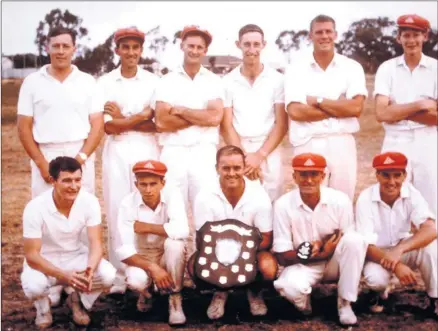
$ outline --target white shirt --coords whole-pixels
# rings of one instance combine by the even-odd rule
[[[41,255],[50,261],[58,262],[62,260],[67,260],[78,255],[78,253],[86,252],[87,248],[80,238],[81,233],[84,228],[94,226],[101,224],[101,209],[97,197],[81,189],[72,207],[68,218],[59,212],[55,205],[52,195],[54,189],[50,189],[32,200],[26,205],[23,215],[23,234],[24,238],[36,238],[41,239],[42,244],[41,249]]]
[[[184,202],[179,190],[170,190],[167,186],[161,190],[160,202],[154,211],[145,204],[138,190],[127,195],[122,201],[119,208],[117,224],[117,233],[120,237],[120,246],[116,248],[116,253],[121,261],[143,251],[147,248],[154,247],[162,247],[166,238],[153,234],[136,234],[134,231],[134,222],[137,221],[152,224],[162,225],[169,238],[176,240],[188,238],[189,232],[189,227]]]
[[[296,250],[300,244],[306,241],[310,241],[324,240],[335,233],[333,232],[339,229],[346,232],[354,229],[354,222],[352,202],[346,194],[340,191],[327,187],[321,186],[321,192],[320,201],[313,211],[303,202],[298,188],[285,194],[277,200],[274,206],[273,247],[273,251],[280,253],[292,250]]]
[[[109,101],[115,102],[120,106],[122,114],[127,117],[139,113],[147,106],[151,107],[155,105],[153,99],[156,87],[159,81],[159,77],[137,66],[137,72],[135,76],[131,78],[126,78],[121,75],[121,66],[102,76],[97,82],[101,100],[101,107],[103,108],[105,103]],[[105,123],[113,119],[111,115],[105,114],[104,119]]]
[[[245,190],[234,209],[223,193],[218,180],[214,187],[204,189],[196,196],[193,217],[194,217],[195,225],[197,231],[208,221],[212,222],[221,221],[227,219],[236,219],[250,226],[257,227],[261,233],[272,231],[272,206],[270,198],[258,181],[250,181],[245,178]]]
[[[379,247],[388,247],[397,245],[399,241],[410,236],[411,222],[418,227],[428,219],[436,219],[426,201],[418,190],[412,184],[404,182],[401,188],[400,196],[391,207],[381,200],[380,193],[380,185],[377,183],[364,190],[360,195],[356,204],[356,221],[357,231],[365,236],[369,244],[375,245]]]
[[[200,70],[193,79],[189,78],[182,65],[175,70],[162,77],[156,91],[156,101],[166,102],[172,106],[182,106],[193,109],[206,109],[208,102],[216,99],[220,99],[224,100],[224,91],[222,82],[220,77],[201,66]],[[219,144],[219,126],[215,127],[204,127],[193,125],[192,126],[175,132],[160,133],[159,140],[160,145],[167,145],[188,146],[200,143],[201,142]]]
[[[419,65],[411,72],[405,61],[404,55],[388,60],[381,64],[378,69],[375,78],[374,96],[379,94],[390,98],[398,104],[404,104],[414,102],[426,98],[438,99],[437,66],[438,61],[435,59],[422,54]],[[427,125],[408,120],[402,120],[392,124],[382,123],[386,131],[402,131],[425,127]]]
[[[311,96],[320,97],[333,100],[337,100],[343,93],[348,100],[359,95],[368,96],[364,71],[361,65],[357,62],[345,56],[335,53],[334,58],[325,71],[321,69],[314,59],[313,54],[308,55],[302,60],[290,66],[287,71],[285,77],[285,102],[286,106],[292,102],[298,102],[307,105],[306,96]],[[347,118],[330,118],[319,121],[311,122],[301,122],[290,120],[289,133],[290,142],[295,146],[303,145],[314,137],[323,137],[331,134],[346,133],[353,133],[359,130],[359,123],[357,117],[351,117]]]
[[[246,138],[259,137],[266,137],[270,132],[275,123],[275,104],[284,104],[283,75],[269,66],[265,65],[263,70],[252,85],[249,82],[241,73],[241,64],[223,78],[225,87],[225,98],[224,107],[233,107],[233,125],[240,137]]]
[[[87,138],[91,127],[89,120],[89,114],[104,111],[96,104],[96,83],[94,78],[90,75],[79,70],[76,66],[72,66],[73,71],[69,75],[62,83],[56,79],[47,72],[49,65],[45,65],[40,70],[27,76],[24,81],[20,89],[18,104],[18,114],[33,117],[33,134],[34,138],[37,143],[58,143],[79,141]]]

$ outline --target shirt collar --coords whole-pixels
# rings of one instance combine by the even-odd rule
[[[245,202],[250,193],[249,193],[252,189],[251,185],[255,184],[245,177],[243,177],[243,178],[245,182],[245,188],[243,194],[236,205],[240,205]],[[213,190],[213,193],[218,196],[223,200],[227,202],[229,202],[225,196],[220,185],[219,177],[218,175],[216,183],[217,182]]]
[[[128,78],[123,77],[121,73],[121,64],[119,67],[114,70],[114,72],[115,80],[120,81]],[[139,80],[143,77],[143,74],[142,70],[140,66],[137,66],[137,71],[135,76],[130,79]]]
[[[230,74],[233,80],[238,82],[241,81],[248,82],[241,72],[242,64],[240,64],[234,69],[230,72]],[[271,68],[267,65],[263,63],[263,69],[262,71],[256,79],[257,80],[261,79],[270,74],[270,70]]]
[[[327,205],[329,201],[330,195],[327,191],[325,187],[321,186],[320,189],[320,200],[318,204],[319,205],[320,204]],[[309,208],[303,201],[301,197],[299,189],[296,189],[296,197],[294,197],[297,201],[298,202],[298,206],[305,207]]]
[[[378,183],[372,187],[372,197],[371,197],[373,202],[383,202],[381,198],[380,191],[380,184]],[[405,183],[403,183],[400,192],[400,198],[404,199],[410,197],[410,191],[408,185]]]
[[[202,65],[201,64],[200,69],[196,75],[194,76],[202,75],[200,76],[210,73],[212,73]],[[179,73],[187,76],[188,77],[189,77],[185,70],[184,69],[183,64],[180,64],[176,69],[175,71]]]
[[[426,68],[430,68],[431,66],[431,64],[427,57],[422,52],[421,58],[419,64],[419,66]],[[396,65],[399,66],[403,66],[407,67],[407,66],[404,55],[403,54],[397,58],[396,61]]]
[[[43,193],[48,195],[46,195],[46,196],[48,207],[49,212],[52,214],[59,213],[59,212],[55,204],[53,197],[53,190],[54,190],[53,188]],[[71,210],[73,210],[74,207],[81,195],[82,189],[78,192],[78,194],[72,206]]]
[[[148,208],[149,208],[144,202],[141,195],[139,191],[138,190],[135,192],[134,201],[135,205],[138,209],[140,206],[144,206]],[[163,188],[160,194],[160,203],[157,205],[160,206],[168,203],[168,199],[165,188],[164,190]],[[155,210],[159,210],[161,209],[157,209]]]
[[[48,73],[48,69],[50,65],[50,64],[47,64],[43,66],[39,69],[39,71],[43,76],[49,77],[51,77],[54,78]],[[72,71],[68,77],[75,75],[79,70],[76,65],[71,64]]]
[[[335,66],[339,65],[340,57],[340,55],[336,52],[334,52],[334,56],[328,67]],[[319,67],[319,64],[317,63],[313,54],[313,52],[310,53],[309,62],[310,66],[315,67]]]

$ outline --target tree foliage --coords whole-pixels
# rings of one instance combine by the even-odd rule
[[[82,51],[80,43],[82,39],[88,35],[88,29],[82,26],[83,19],[73,14],[67,10],[63,12],[59,9],[53,9],[45,16],[44,20],[40,21],[37,28],[36,33],[35,43],[37,47],[39,55],[47,55],[45,50],[45,46],[47,42],[47,37],[48,33],[52,28],[57,27],[63,27],[68,28],[73,30],[76,35],[76,42],[79,47],[78,49],[81,54]]]

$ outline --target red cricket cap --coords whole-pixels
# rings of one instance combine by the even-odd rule
[[[153,160],[148,160],[144,161],[140,161],[136,163],[133,167],[132,171],[136,174],[141,173],[148,173],[164,177],[167,171],[167,168],[165,164],[161,162]]]
[[[292,166],[294,170],[303,171],[310,171],[314,170],[319,171],[324,171],[327,165],[326,160],[324,157],[318,154],[308,153],[304,153],[298,155],[293,158],[292,162]]]
[[[405,155],[401,153],[397,152],[389,152],[383,153],[375,156],[373,160],[373,166],[376,170],[393,169],[406,169],[406,168],[408,161]]]

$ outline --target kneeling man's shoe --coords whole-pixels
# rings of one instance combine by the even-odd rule
[[[176,293],[174,294],[170,294],[169,297],[169,324],[172,325],[181,325],[185,323],[186,322],[186,318],[182,307],[182,297],[180,293]]]
[[[267,307],[263,299],[262,295],[262,291],[256,294],[254,293],[249,289],[247,292],[248,302],[249,300],[251,314],[254,316],[263,316],[267,314]]]
[[[228,292],[226,291],[216,291],[213,296],[212,300],[208,308],[207,312],[207,316],[212,320],[218,319],[222,317],[224,314],[224,309],[226,301],[228,296]]]
[[[47,297],[34,301],[34,305],[36,309],[36,318],[35,322],[36,326],[40,329],[44,329],[47,328],[52,325],[53,320],[50,308],[50,305],[49,298]]]
[[[351,306],[350,302],[340,297],[338,297],[338,305],[337,303],[338,308],[339,320],[342,325],[352,325],[357,324],[357,318],[352,309]]]
[[[72,311],[73,319],[76,324],[83,326],[87,326],[90,322],[90,318],[86,310],[85,309],[82,305],[78,292],[74,291],[76,292],[71,293],[67,299],[67,304]]]

